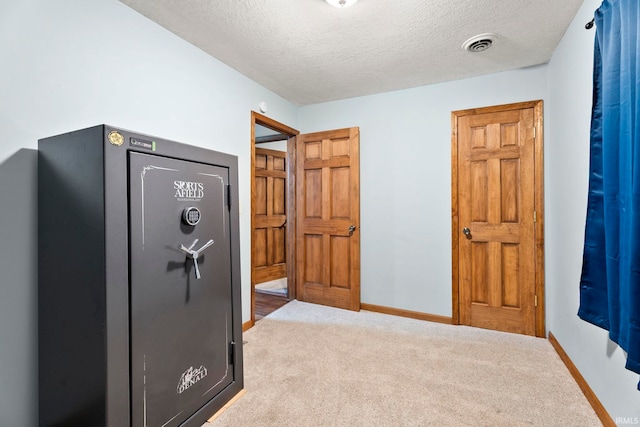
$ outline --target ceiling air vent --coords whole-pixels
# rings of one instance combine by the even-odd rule
[[[467,51],[474,53],[484,51],[490,48],[496,39],[497,35],[492,33],[484,33],[470,38],[463,43],[462,48]]]

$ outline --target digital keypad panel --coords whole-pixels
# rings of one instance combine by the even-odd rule
[[[187,225],[194,226],[198,224],[201,218],[201,212],[195,207],[187,207],[183,212],[183,220]]]

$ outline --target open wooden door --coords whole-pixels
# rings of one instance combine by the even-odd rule
[[[330,131],[299,135],[296,144],[296,205],[297,217],[296,240],[297,300],[358,311],[360,307],[360,223],[359,182],[359,131],[357,127]]]

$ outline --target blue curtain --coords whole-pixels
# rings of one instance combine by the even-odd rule
[[[605,0],[595,14],[596,34],[594,60],[593,99],[591,131],[590,175],[582,275],[580,285],[580,306],[578,314],[583,320],[608,330],[610,339],[618,344],[627,354],[626,368],[640,374],[640,113],[640,64],[638,57],[640,42],[638,30],[640,5],[639,0]]]

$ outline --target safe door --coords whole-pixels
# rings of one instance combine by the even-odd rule
[[[227,168],[134,152],[129,153],[130,295],[131,385],[131,426],[177,427],[233,381],[232,338],[230,232],[227,187],[230,179]]]

